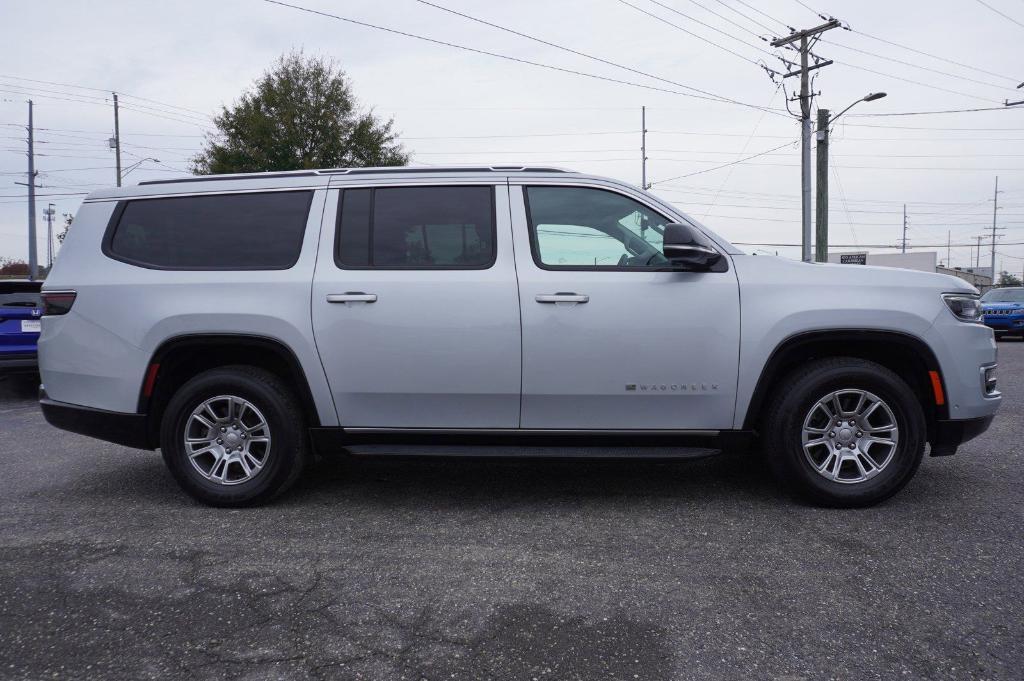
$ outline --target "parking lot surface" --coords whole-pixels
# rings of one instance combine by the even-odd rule
[[[1024,341],[1000,343],[1000,384],[1006,399],[992,429],[949,458],[926,458],[914,481],[897,497],[873,509],[840,511],[808,507],[781,494],[757,459],[735,455],[679,462],[324,461],[292,492],[270,507],[229,511],[200,507],[179,491],[156,453],[131,450],[55,430],[43,421],[28,381],[0,381],[0,678],[60,678],[619,679],[895,679],[1020,679],[1024,668],[1024,409]]]

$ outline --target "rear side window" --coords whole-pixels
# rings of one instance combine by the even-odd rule
[[[392,187],[347,189],[342,192],[336,240],[336,262],[341,268],[422,269],[486,269],[495,262],[495,216],[493,190],[491,186],[451,186],[447,187]]]
[[[122,204],[114,216],[112,233],[108,232],[105,252],[110,256],[133,264],[160,269],[207,270],[288,269],[298,260],[313,191],[285,191],[131,200]]]

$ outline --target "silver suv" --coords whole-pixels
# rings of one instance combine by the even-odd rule
[[[57,427],[142,449],[158,449],[185,491],[209,505],[233,506],[268,501],[296,480],[313,453],[624,457],[686,457],[758,443],[780,479],[818,504],[861,507],[887,498],[909,482],[929,442],[931,455],[946,455],[988,427],[998,407],[994,333],[982,324],[977,291],[958,278],[903,270],[805,263],[745,254],[692,218],[647,192],[617,181],[548,167],[350,169],[201,177],[92,192],[82,206],[43,293],[45,309],[39,346],[43,414]]]

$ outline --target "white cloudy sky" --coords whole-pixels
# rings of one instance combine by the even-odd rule
[[[799,150],[794,143],[745,163],[716,168],[799,139],[797,121],[774,112],[680,95],[685,85],[753,105],[781,109],[785,98],[756,62],[780,67],[757,36],[788,30],[775,20],[804,29],[822,22],[799,0],[514,0],[432,0],[437,4],[674,82],[668,83],[542,45],[410,0],[288,0],[293,4],[492,52],[648,86],[617,84],[441,46],[255,0],[147,2],[0,1],[0,183],[0,256],[26,257],[27,221],[24,182],[26,98],[36,100],[40,213],[52,201],[58,212],[74,212],[84,191],[114,183],[113,154],[106,146],[113,122],[108,90],[124,93],[121,121],[125,165],[154,156],[127,177],[128,182],[172,175],[200,147],[211,114],[230,102],[283,52],[296,48],[334,58],[346,69],[363,104],[394,120],[417,164],[525,161],[558,165],[640,183],[640,106],[648,107],[649,178],[661,194],[736,242],[793,243],[799,241]],[[815,51],[837,62],[817,72],[815,105],[836,111],[870,91],[887,91],[887,99],[859,105],[838,124],[833,139],[831,231],[833,244],[895,244],[900,236],[903,202],[908,203],[910,246],[968,242],[991,226],[993,182],[1000,175],[1002,246],[996,265],[1019,273],[1024,265],[1024,108],[934,115],[877,116],[873,114],[997,107],[1006,99],[1024,99],[1024,19],[1022,0],[985,0],[1007,19],[975,0],[858,1],[810,0],[805,4],[846,21],[855,31],[831,31]],[[952,248],[953,265],[969,264],[969,247]],[[878,40],[895,43],[972,67],[959,66]],[[799,249],[762,246],[792,257]],[[40,259],[45,260],[45,238],[40,231]]]

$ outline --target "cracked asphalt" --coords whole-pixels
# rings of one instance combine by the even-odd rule
[[[136,451],[57,431],[43,422],[29,381],[0,381],[0,677],[7,679],[762,679],[1021,679],[1024,666],[1024,452],[1024,341],[1000,343],[1000,383],[1007,399],[992,428],[953,457],[925,460],[916,478],[898,497],[873,509],[841,511],[810,508],[781,495],[758,460],[734,455],[684,462],[325,461],[291,493],[269,508],[229,511],[199,507],[178,490],[156,453]]]

